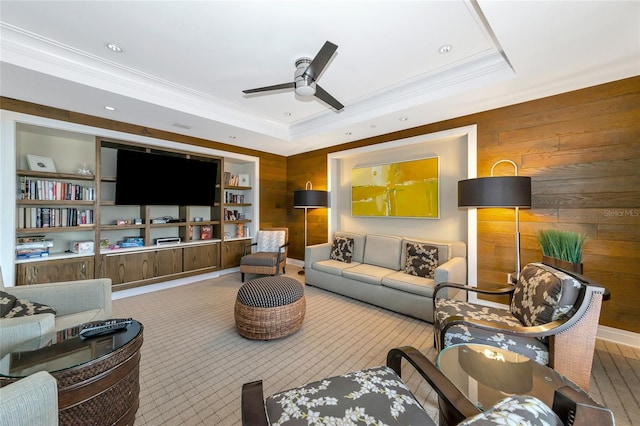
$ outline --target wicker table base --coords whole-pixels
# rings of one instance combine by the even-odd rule
[[[40,363],[44,366],[48,360],[72,355],[74,351],[99,351],[96,346],[109,344],[118,349],[89,361],[71,367],[49,372],[56,378],[58,387],[59,425],[111,425],[118,426],[133,425],[139,402],[139,371],[140,351],[143,341],[142,325],[136,322],[130,331],[105,337],[100,337],[82,341],[78,337],[47,347],[40,351],[19,353],[25,362]],[[0,376],[0,387],[21,379],[20,377]]]

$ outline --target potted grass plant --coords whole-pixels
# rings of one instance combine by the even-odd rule
[[[542,248],[543,258],[543,263],[582,274],[583,270],[582,261],[582,255],[584,244],[586,239],[586,235],[577,232],[552,229],[540,230],[535,234]]]

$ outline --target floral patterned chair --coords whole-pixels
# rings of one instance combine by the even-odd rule
[[[540,263],[530,263],[523,269],[516,284],[502,289],[487,290],[450,283],[441,283],[434,289],[434,333],[436,346],[439,351],[453,344],[464,343],[486,344],[519,353],[544,365],[548,365],[588,392],[600,310],[605,288],[581,276]],[[438,297],[438,292],[448,287],[452,287],[478,293],[496,295],[507,294],[511,298],[509,310]]]
[[[245,383],[242,389],[242,425],[247,426],[346,425],[422,425],[427,426],[435,424],[401,379],[401,363],[403,359],[412,365],[446,403],[450,405],[464,425],[493,425],[508,418],[511,424],[544,425],[548,426],[569,424],[570,418],[575,420],[574,425],[598,424],[603,425],[613,425],[613,417],[610,410],[600,406],[593,406],[593,400],[584,401],[581,394],[556,395],[553,410],[535,397],[523,395],[515,395],[504,399],[483,413],[461,393],[438,368],[415,348],[407,346],[393,349],[387,355],[387,366],[379,366],[324,379],[272,395],[264,401],[261,381]]]

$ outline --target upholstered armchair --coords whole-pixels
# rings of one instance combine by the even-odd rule
[[[245,273],[260,274],[277,275],[281,267],[284,274],[289,245],[288,236],[288,228],[263,228],[257,232],[255,243],[245,246],[243,255],[240,262],[241,279],[244,283]]]
[[[0,291],[8,293],[8,297],[17,298],[19,302],[28,302],[42,304],[55,309],[56,313],[40,313],[36,315],[30,315],[0,318],[0,352],[7,353],[13,346],[35,338],[46,336],[57,331],[78,325],[86,322],[110,318],[112,310],[112,298],[111,279],[105,278],[20,286],[4,287],[0,270]],[[4,303],[6,298],[0,297]]]
[[[437,367],[415,348],[407,346],[389,350],[386,366],[378,366],[324,379],[274,394],[264,400],[261,380],[243,384],[241,397],[243,426],[263,426],[272,425],[285,426],[323,424],[357,424],[418,425],[436,425],[401,379],[401,365],[403,360],[414,368],[437,393],[441,404],[446,404],[458,420],[453,424],[466,425],[493,425],[508,418],[511,424],[544,425],[548,426],[568,424],[579,425],[614,425],[612,412],[604,407],[594,404],[588,397],[564,387],[556,391],[552,409],[533,396],[519,395],[509,396],[483,412],[470,402]],[[446,422],[440,419],[440,426],[446,426]],[[574,423],[569,423],[570,418],[575,419]]]
[[[434,329],[435,343],[438,350],[459,343],[474,343],[491,345],[522,354],[543,365],[547,365],[566,377],[586,391],[589,387],[598,321],[605,288],[582,276],[539,263],[530,263],[523,269],[516,284],[505,288],[490,290],[471,287],[450,283],[441,283],[434,289]],[[438,297],[438,292],[450,287],[483,294],[511,296],[508,310]]]
[[[58,398],[57,381],[52,375],[46,372],[38,372],[0,388],[0,425],[25,426],[53,426],[58,425]]]

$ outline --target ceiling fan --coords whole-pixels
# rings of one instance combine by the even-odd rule
[[[316,83],[316,79],[323,70],[334,53],[338,46],[328,41],[327,40],[313,60],[309,58],[300,58],[295,63],[296,68],[293,82],[286,83],[246,90],[242,92],[248,94],[260,92],[294,88],[297,95],[304,96],[314,96],[328,104],[337,110],[342,110],[344,106]]]

